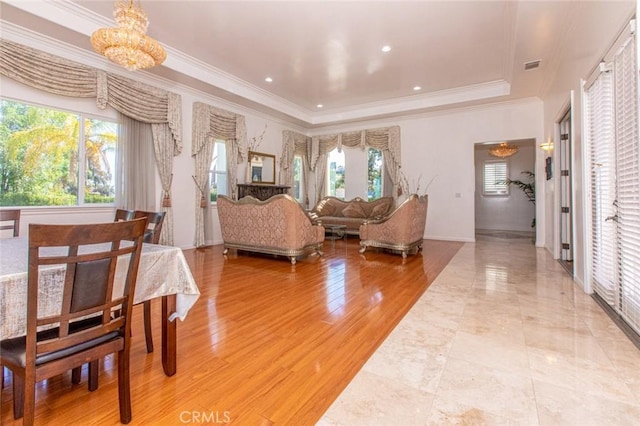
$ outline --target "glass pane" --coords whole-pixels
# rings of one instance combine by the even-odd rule
[[[89,204],[108,203],[113,203],[115,199],[115,192],[114,171],[117,136],[117,124],[112,122],[103,121],[98,119],[84,119],[86,171],[84,202]]]
[[[302,158],[299,156],[294,156],[294,170],[293,191],[293,195],[299,202],[303,203],[302,199],[304,195],[302,189],[303,185],[302,164]]]
[[[383,155],[381,150],[370,148],[368,150],[368,185],[367,192],[368,200],[372,200],[380,198],[382,196],[383,188]]]
[[[215,203],[218,195],[228,195],[228,189],[226,167],[227,162],[226,155],[226,146],[224,141],[215,141],[214,149],[210,172],[210,178],[209,182],[210,190],[210,201]]]
[[[0,206],[23,206],[76,205],[78,188],[78,161],[79,119],[78,115],[6,100],[0,100]]]
[[[328,164],[328,174],[327,195],[334,196],[341,199],[345,199],[345,161],[344,150],[339,154],[336,148],[333,151],[329,153]]]

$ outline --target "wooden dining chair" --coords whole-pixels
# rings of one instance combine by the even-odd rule
[[[134,218],[141,218],[143,217],[147,219],[147,230],[145,231],[144,242],[151,244],[159,244],[160,237],[165,216],[165,212],[152,212],[136,210],[134,214]],[[143,318],[147,351],[148,353],[152,353],[154,350],[152,335],[151,318],[151,300],[147,300],[143,302]]]
[[[15,209],[10,209],[8,210],[4,209],[0,211],[0,231],[9,230],[13,230],[13,237],[19,237],[20,220],[21,210]]]
[[[114,221],[119,221],[132,220],[134,217],[135,210],[117,209],[115,213]]]
[[[129,366],[131,314],[145,226],[144,219],[120,222],[78,225],[52,225],[30,224],[29,229],[29,250],[27,294],[27,329],[26,336],[0,341],[0,362],[13,372],[13,407],[15,420],[23,417],[23,425],[33,425],[35,410],[35,388],[37,382],[89,363],[89,390],[95,390],[97,386],[99,359],[117,352],[120,422],[127,424],[131,419],[131,412]],[[39,272],[42,266],[64,268],[60,294],[48,302],[40,300],[44,294],[39,287]],[[116,282],[116,264],[124,261],[126,266],[124,282]],[[50,303],[57,306],[49,313],[39,312],[39,307]]]
[[[6,230],[12,230],[12,237],[19,237],[20,220],[21,210],[15,209],[10,209],[8,210],[4,209],[0,211],[0,235]],[[4,368],[0,362],[0,388],[4,388]]]

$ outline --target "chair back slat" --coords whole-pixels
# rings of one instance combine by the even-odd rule
[[[134,218],[135,210],[117,209],[115,214],[114,221],[122,221],[131,220]]]

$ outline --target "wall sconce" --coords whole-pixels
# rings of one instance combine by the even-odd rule
[[[539,147],[543,150],[547,152],[552,151],[554,148],[554,144],[552,140],[550,138],[548,141],[539,145]]]

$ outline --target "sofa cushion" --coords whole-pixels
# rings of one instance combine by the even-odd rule
[[[333,202],[334,200],[325,198],[318,203],[318,205],[314,208],[314,212],[319,216],[330,216],[334,215],[339,211],[339,207]]]

